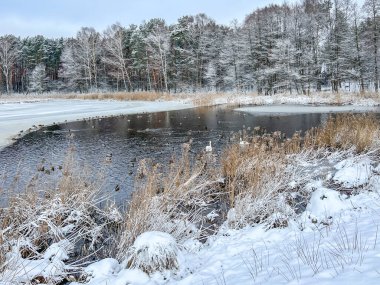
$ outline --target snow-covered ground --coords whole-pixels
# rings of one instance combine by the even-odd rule
[[[246,95],[241,93],[237,94],[222,94],[216,97],[213,101],[214,104],[227,104],[225,103],[244,105],[248,104],[261,105],[295,104],[298,105],[343,105],[366,106],[379,106],[380,101],[378,96],[368,96],[370,97],[361,96],[355,93],[341,93],[337,94],[329,92],[324,93],[313,93],[309,95],[289,94],[262,95],[248,94]]]
[[[44,101],[21,102],[11,102],[0,104],[0,149],[11,142],[11,138],[21,131],[24,133],[30,128],[36,129],[40,125],[47,125],[66,121],[72,121],[85,118],[99,116],[107,116],[125,114],[133,114],[147,112],[154,112],[176,110],[194,107],[190,102],[174,101],[163,102],[157,101],[153,102],[143,101],[108,101],[86,100],[42,100]]]
[[[335,113],[350,112],[354,113],[365,112],[379,112],[380,108],[375,106],[356,106],[352,105],[336,106],[311,106],[289,105],[266,105],[264,106],[244,107],[235,109],[235,110],[252,114],[257,115],[279,115],[300,114],[323,113]]]

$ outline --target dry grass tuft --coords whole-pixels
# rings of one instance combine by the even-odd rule
[[[305,144],[309,146],[342,149],[347,149],[354,148],[359,153],[364,152],[377,147],[379,143],[380,135],[380,124],[377,118],[373,115],[364,114],[352,115],[342,115],[330,116],[325,125],[321,127],[311,129],[305,136]]]
[[[177,241],[181,241],[191,238],[201,238],[209,229],[205,224],[205,213],[210,210],[211,204],[216,202],[220,189],[220,185],[213,175],[214,168],[210,168],[210,160],[207,156],[196,162],[190,161],[188,147],[184,147],[183,153],[181,157],[172,159],[170,164],[166,167],[146,160],[141,162],[139,168],[139,174],[137,175],[136,188],[130,201],[128,207],[126,214],[123,233],[119,246],[119,259],[123,260],[127,255],[128,248],[132,245],[137,236],[147,231],[159,231],[171,234]]]
[[[140,269],[146,273],[151,274],[157,271],[162,272],[168,270],[175,271],[179,268],[178,259],[178,246],[176,241],[170,234],[154,231],[152,232],[146,232],[138,236],[133,245],[129,249],[129,257],[126,261],[128,268],[136,268]]]
[[[326,148],[332,151],[355,149],[359,153],[373,150],[379,147],[380,137],[380,124],[374,115],[343,115],[331,116],[324,125],[318,128],[314,128],[306,133],[305,137],[301,137],[300,133],[295,133],[290,139],[284,139],[279,132],[252,137],[249,144],[237,144],[229,146],[224,152],[221,159],[222,173],[226,180],[225,192],[229,198],[228,204],[233,211],[229,213],[228,223],[233,227],[241,227],[246,225],[267,222],[270,227],[286,226],[287,217],[296,215],[294,195],[290,194],[295,191],[290,185],[297,185],[298,196],[296,200],[301,203],[307,203],[308,193],[302,191],[303,187],[308,181],[310,175],[301,167],[297,166],[297,159],[302,158],[303,161],[314,160],[319,153],[325,153]]]

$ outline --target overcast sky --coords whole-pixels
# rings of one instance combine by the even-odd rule
[[[93,27],[102,32],[109,25],[118,22],[125,26],[132,24],[140,24],[145,20],[156,18],[164,18],[168,24],[175,23],[178,18],[185,15],[193,15],[203,12],[221,24],[229,24],[234,18],[241,22],[247,14],[251,13],[255,8],[264,6],[273,3],[282,4],[285,0],[0,0],[0,35],[11,34],[23,37],[27,36],[42,35],[49,37],[74,36],[79,29],[85,26]],[[294,0],[287,0],[288,4]]]

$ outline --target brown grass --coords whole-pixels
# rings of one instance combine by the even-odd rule
[[[169,221],[179,220],[185,224],[190,222],[199,223],[202,218],[200,214],[211,204],[227,205],[224,213],[234,206],[245,220],[240,222],[240,227],[246,223],[257,223],[268,219],[271,214],[287,206],[283,204],[275,206],[277,200],[291,202],[289,183],[297,179],[299,186],[308,181],[308,174],[300,172],[293,157],[298,155],[307,157],[322,152],[327,148],[331,150],[338,150],[355,148],[357,152],[364,152],[376,148],[380,139],[379,132],[379,124],[374,116],[368,115],[339,115],[329,118],[325,125],[311,130],[303,138],[300,133],[295,133],[291,138],[285,139],[279,131],[272,134],[254,135],[249,138],[245,133],[245,139],[249,141],[249,145],[232,144],[224,150],[220,161],[221,169],[215,167],[214,157],[203,154],[202,158],[196,163],[189,161],[187,145],[181,158],[175,159],[166,167],[147,161],[141,163],[135,191],[129,205],[125,220],[121,249],[131,245],[136,237],[144,231],[153,230],[158,230],[174,234],[178,240],[187,235],[180,230],[176,232],[178,225]],[[225,177],[225,182],[222,186],[209,181],[215,181],[217,177]],[[203,207],[196,206],[203,203],[208,206]],[[246,215],[249,211],[253,212],[250,217]],[[256,205],[254,209],[248,209],[251,205]],[[279,224],[278,220],[273,222]]]
[[[276,208],[276,201],[281,201],[285,198],[291,203],[292,198],[287,193],[292,190],[289,186],[290,182],[298,179],[297,185],[301,185],[307,182],[308,174],[296,173],[301,170],[294,161],[294,156],[303,157],[307,160],[312,154],[323,152],[326,148],[330,151],[336,151],[353,149],[358,153],[374,150],[379,147],[380,137],[380,125],[375,116],[363,114],[359,115],[343,115],[331,116],[323,126],[309,130],[303,138],[299,133],[295,133],[292,138],[284,139],[279,132],[258,136],[251,137],[249,145],[234,144],[228,147],[224,152],[221,160],[222,174],[226,179],[226,185],[225,189],[230,207],[235,207],[235,215],[240,217],[241,221],[235,221],[238,227],[246,224],[259,223],[268,219],[272,213],[281,212],[281,207],[286,207],[286,203]]]
[[[362,114],[354,115],[348,115],[343,115],[330,116],[325,125],[321,127],[311,129],[305,136],[305,144],[309,146],[339,149],[345,149],[354,148],[358,153],[363,152],[375,147],[378,145],[380,136],[380,124],[377,118],[373,115]]]
[[[212,158],[205,156],[198,161],[191,161],[189,157],[189,145],[185,144],[183,151],[182,156],[178,158],[172,158],[168,166],[159,165],[147,160],[142,161],[139,166],[139,171],[137,175],[136,187],[127,209],[124,225],[124,232],[121,238],[118,258],[122,259],[126,257],[126,253],[128,249],[133,243],[137,236],[146,231],[162,231],[173,235],[177,241],[188,239],[190,237],[195,237],[199,238],[202,234],[203,213],[208,207],[211,202],[211,197],[218,195],[219,188],[219,184],[214,177],[214,168],[209,169]],[[199,231],[193,229],[195,224]]]

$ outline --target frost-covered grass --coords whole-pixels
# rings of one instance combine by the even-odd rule
[[[114,244],[122,218],[119,211],[100,190],[101,177],[93,177],[74,163],[71,151],[66,163],[61,172],[61,177],[53,189],[44,187],[44,185],[32,180],[26,192],[10,194],[7,198],[6,205],[0,209],[0,284],[19,284],[25,282],[32,282],[54,284],[68,278],[71,275],[79,275],[82,266],[91,260],[106,257],[112,254],[112,250],[116,248]]]
[[[205,151],[193,159],[189,154],[191,144],[184,144],[182,156],[171,159],[170,165],[160,165],[147,160],[141,161],[136,176],[136,189],[122,216],[115,207],[100,207],[99,202],[105,200],[90,181],[76,178],[75,172],[63,172],[63,177],[56,190],[38,194],[31,192],[10,201],[9,206],[1,210],[0,258],[4,261],[0,271],[0,284],[15,284],[29,280],[56,283],[61,280],[75,280],[77,284],[240,284],[335,283],[342,284],[352,279],[358,284],[372,284],[379,278],[378,267],[378,225],[376,217],[380,211],[380,204],[376,202],[380,194],[379,123],[370,115],[342,115],[329,119],[324,126],[311,130],[304,136],[297,133],[291,138],[284,138],[281,133],[263,134],[259,128],[238,138],[220,157]],[[83,261],[94,262],[88,266]]]

